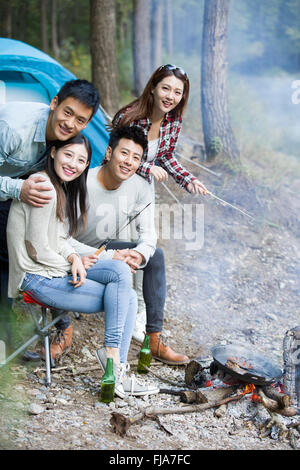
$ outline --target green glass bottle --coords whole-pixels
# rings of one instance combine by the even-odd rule
[[[141,350],[140,350],[138,363],[137,370],[138,373],[145,374],[149,372],[143,367],[145,366],[149,368],[151,363],[152,356],[150,348],[150,337],[149,335],[145,335],[145,337]]]
[[[113,368],[113,359],[111,358],[107,358],[106,370],[102,378],[101,385],[101,389],[100,394],[99,401],[105,403],[109,403],[113,401],[114,399],[115,382],[115,378]]]

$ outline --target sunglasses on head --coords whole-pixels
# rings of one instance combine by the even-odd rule
[[[188,78],[187,74],[182,67],[176,67],[178,66],[171,64],[167,64],[165,65],[160,67],[159,71],[163,69],[170,70],[170,71],[174,70],[178,70],[187,80]]]

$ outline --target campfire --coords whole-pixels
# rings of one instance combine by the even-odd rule
[[[224,385],[230,386],[228,392],[237,392],[243,396],[251,393],[251,401],[261,403],[269,410],[285,416],[293,416],[297,414],[297,409],[291,407],[292,401],[290,395],[286,394],[280,381],[282,374],[281,370],[261,355],[248,351],[244,348],[234,345],[218,346],[212,349],[213,360],[197,358],[189,363],[186,369],[185,376],[186,385],[200,387],[212,387],[213,389],[224,388]]]
[[[146,418],[155,419],[161,428],[165,430],[159,420],[159,415],[179,413],[202,412],[211,408],[219,409],[229,403],[247,399],[257,406],[263,406],[268,412],[271,418],[260,428],[260,437],[267,437],[275,425],[278,429],[278,435],[289,436],[292,447],[296,448],[295,433],[300,424],[292,422],[287,425],[280,422],[279,415],[291,418],[300,412],[293,404],[291,396],[285,392],[281,382],[282,374],[281,370],[262,356],[234,345],[220,346],[212,349],[213,358],[203,358],[199,357],[191,361],[185,369],[185,379],[186,389],[182,390],[169,389],[160,389],[161,393],[171,394],[180,396],[181,407],[173,408],[149,408],[134,416],[128,418],[116,412],[112,413],[111,423],[114,431],[123,437],[131,425],[137,423]],[[149,369],[149,372],[161,379],[162,378]]]

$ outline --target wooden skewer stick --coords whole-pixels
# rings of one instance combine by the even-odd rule
[[[239,208],[231,204],[215,195],[209,191],[208,190],[206,194],[212,197],[220,202],[224,205],[226,205],[238,211],[244,215],[254,220],[254,217],[246,212],[247,211],[242,210]]]
[[[105,243],[99,248],[98,248],[94,254],[97,256],[103,251],[105,250],[107,243]]]
[[[178,157],[183,159],[197,166],[213,175],[218,177],[223,176],[219,173],[217,173],[211,170],[203,165],[200,164],[196,162],[177,153],[176,154]]]
[[[164,182],[161,182],[162,185],[166,190],[172,197],[183,210],[184,212],[185,210],[185,208],[184,207],[178,199],[173,193],[166,185]]]

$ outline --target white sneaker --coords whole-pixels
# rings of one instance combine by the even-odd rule
[[[138,396],[142,396],[159,393],[159,388],[153,385],[143,385],[137,382],[135,375],[133,373],[130,377],[126,377],[126,372],[128,372],[130,368],[129,363],[123,363],[119,364],[114,364],[115,386],[115,393],[118,397],[123,398],[127,395]],[[101,347],[96,352],[96,356],[104,373],[105,369],[107,360],[105,347]]]
[[[139,396],[143,396],[148,395],[155,394],[159,393],[159,388],[153,384],[149,385],[143,385],[139,383],[138,382],[135,375],[133,374],[132,373],[130,377],[124,378],[122,383],[123,389],[126,394],[126,395]]]
[[[123,385],[124,376],[126,372],[126,364],[114,364],[115,385],[115,393],[118,397],[123,399],[124,398],[126,394]]]
[[[146,327],[146,311],[142,311],[137,313],[136,322],[132,337],[139,343],[142,344],[144,340]]]

